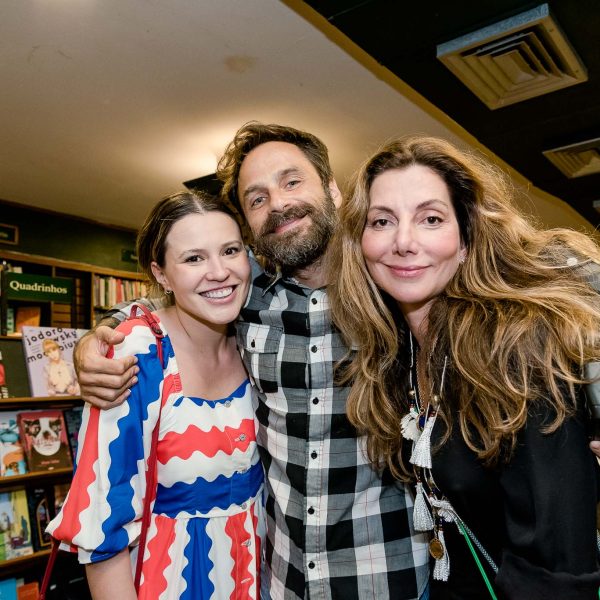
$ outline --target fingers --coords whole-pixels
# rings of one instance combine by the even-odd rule
[[[130,394],[130,388],[136,384],[138,380],[136,374],[139,369],[134,366],[128,370],[122,376],[102,375],[100,378],[96,377],[92,377],[83,384],[80,380],[81,394],[83,400],[101,409],[107,409],[121,404],[127,399]]]
[[[125,389],[129,388],[137,383],[137,378],[136,376],[139,371],[138,365],[132,364],[131,358],[114,360],[102,359],[110,363],[120,363],[117,365],[105,365],[103,361],[100,367],[106,367],[98,370],[80,371],[79,382],[83,397],[89,388],[105,388],[105,394],[100,394],[101,398],[114,398],[121,393]]]
[[[106,326],[100,326],[88,335],[81,339],[75,350],[76,364],[82,399],[99,408],[109,408],[122,403],[129,395],[129,388],[137,383],[136,375],[139,371],[136,357],[132,356],[115,359],[106,358],[106,354],[110,347],[123,341],[125,335]]]
[[[600,441],[596,440],[590,442],[590,448],[595,455],[599,458],[600,458]]]
[[[124,333],[115,330],[107,326],[98,326],[95,331],[95,335],[100,345],[104,344],[107,346],[112,346],[117,344],[123,341],[125,336]]]
[[[110,409],[120,405],[128,398],[131,392],[128,388],[114,391],[106,388],[94,387],[89,387],[84,390],[82,388],[82,397],[85,401],[98,408],[103,409]]]

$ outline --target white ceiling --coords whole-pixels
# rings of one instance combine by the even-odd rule
[[[334,169],[340,184],[381,142],[399,133],[423,132],[474,143],[467,135],[387,74],[315,16],[298,0],[127,0],[0,0],[0,199],[63,212],[119,226],[137,228],[152,205],[164,195],[181,189],[184,181],[212,173],[222,151],[238,127],[250,120],[287,124],[316,133],[329,147]],[[537,211],[548,224],[584,224],[580,216],[563,203],[533,189]]]

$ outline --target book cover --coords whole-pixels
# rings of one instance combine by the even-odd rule
[[[6,325],[7,335],[15,335],[15,311],[13,307],[7,307],[6,312]]]
[[[36,327],[40,325],[41,317],[41,306],[21,306],[16,309],[15,332],[18,333],[22,333],[23,327],[28,326]]]
[[[54,327],[23,327],[23,344],[31,390],[31,395],[35,397],[44,396],[69,395],[79,395],[80,391],[75,372],[72,359],[73,349],[79,338],[87,331],[83,329],[60,328]]]
[[[74,464],[77,456],[77,445],[78,435],[82,420],[83,406],[77,406],[72,408],[64,410],[64,414],[67,430],[68,439],[71,449],[71,453]]]
[[[31,534],[27,503],[26,493],[24,489],[4,493],[0,493],[0,560],[6,560],[27,555],[34,553],[31,541]]]
[[[17,423],[17,411],[4,411],[0,413],[0,477],[8,477],[27,473],[24,450],[19,437],[19,429]]]
[[[51,519],[51,507],[53,507],[53,499],[52,488],[44,487],[37,487],[27,489],[27,495],[32,544],[34,551],[39,551],[51,547],[51,536],[45,532],[46,527]]]
[[[54,502],[52,518],[59,512],[63,505],[69,491],[70,487],[70,483],[58,483],[60,484],[55,484],[53,489],[54,495]]]
[[[46,410],[23,412],[17,413],[17,421],[19,426],[20,438],[24,448],[29,471],[49,471],[66,467],[72,467],[71,455],[67,437],[66,426],[62,411],[54,408],[54,410]]]
[[[17,582],[15,578],[8,578],[0,581],[0,600],[17,600]]]
[[[37,581],[33,581],[31,582],[22,584],[17,586],[17,600],[38,600],[39,594],[39,585]]]
[[[0,349],[0,398],[8,398],[9,396],[8,388],[6,380],[6,372],[3,360],[2,353]]]
[[[28,397],[31,395],[22,340],[21,338],[0,337],[0,353],[2,356],[2,364],[4,368],[5,390],[9,398],[20,397]]]

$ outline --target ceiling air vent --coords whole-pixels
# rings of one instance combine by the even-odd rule
[[[437,58],[492,110],[586,81],[587,70],[550,14],[547,3],[536,8],[437,46]]]
[[[600,173],[600,138],[593,139],[545,151],[543,153],[553,164],[569,178],[574,178],[592,174]]]

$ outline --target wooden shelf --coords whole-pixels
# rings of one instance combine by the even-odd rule
[[[35,471],[19,475],[15,475],[4,477],[0,477],[0,488],[3,489],[7,487],[14,486],[21,487],[29,482],[47,478],[54,478],[61,475],[68,476],[72,476],[73,470],[70,466],[47,471]]]
[[[9,397],[0,399],[0,406],[16,403],[29,405],[36,404],[46,404],[61,403],[65,402],[69,404],[79,401],[81,401],[81,396],[65,396],[58,395],[54,396],[34,397]]]
[[[38,560],[44,559],[50,555],[51,549],[46,549],[27,555],[21,556],[14,558],[2,561],[0,561],[0,572],[4,569],[20,566],[23,564]]]

